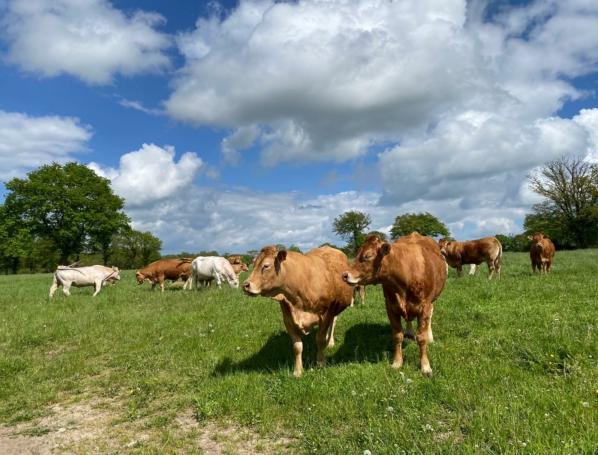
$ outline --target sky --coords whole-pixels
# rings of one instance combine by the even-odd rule
[[[270,0],[215,1],[103,0],[0,0],[0,194],[5,194],[3,183],[52,162],[79,161],[110,180],[114,192],[126,199],[125,210],[136,230],[149,231],[163,240],[163,254],[209,250],[238,254],[270,244],[293,244],[305,251],[324,243],[345,244],[332,231],[332,221],[346,211],[357,210],[371,215],[371,229],[388,233],[397,215],[429,212],[446,224],[457,241],[522,231],[523,217],[540,198],[528,190],[526,175],[537,171],[545,162],[568,154],[598,161],[598,2],[592,0],[485,1],[481,0],[313,0],[274,2]]]

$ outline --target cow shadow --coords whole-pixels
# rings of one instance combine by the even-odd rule
[[[325,353],[328,366],[347,363],[376,363],[389,361],[394,353],[394,346],[392,338],[392,332],[389,324],[378,324],[365,323],[352,326],[344,334],[339,331],[336,335],[336,343],[334,348],[327,349]],[[212,372],[212,376],[220,376],[243,372],[257,371],[271,373],[283,369],[292,370],[294,366],[294,355],[291,341],[286,331],[281,331],[271,335],[259,351],[250,357],[237,362],[233,361],[231,357],[227,357],[220,361]],[[305,370],[314,367],[316,363],[317,347],[314,330],[309,336],[303,337],[303,363]],[[404,348],[409,341],[404,341]]]

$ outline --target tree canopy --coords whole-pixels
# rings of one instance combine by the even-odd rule
[[[395,221],[391,229],[391,238],[394,240],[400,237],[408,235],[414,232],[418,232],[419,234],[431,237],[450,237],[450,232],[444,223],[440,222],[436,217],[427,212],[418,214],[412,213],[407,213],[396,217]]]
[[[371,216],[358,211],[348,211],[334,219],[332,231],[348,243],[346,248],[352,256],[361,246],[365,238],[363,231],[368,228],[371,223]]]
[[[124,200],[113,193],[108,180],[99,176],[87,166],[74,162],[63,165],[56,163],[43,166],[39,169],[28,173],[25,179],[15,178],[6,183],[7,194],[3,210],[5,217],[20,226],[33,236],[52,240],[61,253],[60,260],[61,264],[67,264],[69,255],[82,252],[91,242],[104,242],[120,229],[128,225],[129,219],[123,212]]]
[[[560,158],[546,163],[537,174],[528,174],[528,185],[531,190],[545,198],[543,202],[533,205],[531,214],[526,215],[524,222],[524,228],[527,234],[533,234],[537,231],[549,236],[557,246],[583,248],[594,246],[598,243],[598,165],[586,162],[582,157],[573,156]]]

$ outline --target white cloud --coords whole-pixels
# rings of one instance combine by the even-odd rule
[[[144,144],[140,150],[122,155],[118,169],[103,166],[92,161],[88,166],[102,176],[110,179],[115,193],[125,198],[127,210],[131,208],[148,205],[153,206],[159,201],[182,192],[183,199],[192,181],[196,178],[204,163],[194,152],[188,152],[182,155],[178,162],[175,162],[175,148],[170,146],[160,147],[153,144]]]
[[[225,162],[229,164],[236,165],[240,164],[241,156],[239,152],[252,146],[260,133],[259,127],[255,125],[250,125],[248,126],[239,128],[222,140],[221,147]]]
[[[149,72],[158,72],[170,67],[170,58],[163,52],[171,46],[171,38],[154,29],[166,20],[161,15],[140,10],[129,16],[117,9],[107,0],[7,0],[0,8],[0,30],[9,47],[7,62],[18,65],[24,70],[48,77],[56,76],[65,73],[75,76],[90,84],[106,84],[111,82],[116,73],[128,76]]]
[[[6,180],[16,176],[21,176],[27,171],[45,164],[55,161],[62,163],[74,159],[72,154],[76,153],[87,152],[86,144],[92,137],[91,127],[82,125],[78,118],[53,116],[34,117],[21,113],[0,111],[0,179]]]
[[[124,107],[138,110],[147,114],[154,116],[159,116],[164,114],[163,110],[156,108],[148,108],[144,107],[142,103],[138,101],[129,100],[122,97],[117,103]]]

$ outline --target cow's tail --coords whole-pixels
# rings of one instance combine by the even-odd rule
[[[497,239],[495,238],[494,240],[498,247],[498,253],[495,259],[494,260],[494,265],[498,275],[500,276],[500,272],[502,256],[503,251],[501,242]]]

